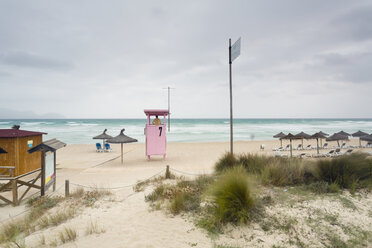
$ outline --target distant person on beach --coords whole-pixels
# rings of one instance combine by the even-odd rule
[[[158,115],[156,115],[156,117],[152,122],[153,125],[161,125],[162,124],[160,118],[159,120]]]

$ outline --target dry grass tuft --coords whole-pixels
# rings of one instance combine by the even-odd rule
[[[85,235],[100,234],[105,232],[106,230],[102,227],[99,226],[96,220],[95,222],[91,221],[90,221],[87,226],[85,231]]]

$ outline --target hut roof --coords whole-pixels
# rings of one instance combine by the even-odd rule
[[[144,112],[146,115],[153,115],[151,116],[158,115],[163,116],[163,115],[167,116],[169,113],[169,111],[168,110],[152,109],[145,109]]]
[[[125,129],[122,129],[119,135],[110,139],[107,140],[108,143],[129,143],[136,142],[139,140],[135,139],[134,139],[125,135],[124,133]]]
[[[297,134],[294,136],[298,137],[302,139],[302,138],[307,139],[311,139],[311,135],[307,134],[303,132],[301,132]]]
[[[273,136],[275,138],[281,138],[287,135],[282,132],[279,133]]]
[[[341,133],[336,133],[330,136],[331,137],[326,138],[326,141],[333,141],[344,140],[348,140],[348,136],[340,134]]]
[[[36,136],[46,134],[48,133],[40,132],[28,131],[24,130],[14,129],[0,129],[0,138],[14,138],[19,137]]]
[[[318,138],[326,138],[326,137],[322,132],[318,132],[318,133],[313,134],[311,137],[315,139]]]
[[[0,154],[3,153],[7,153],[7,151],[6,151],[2,148],[0,146]]]
[[[42,151],[46,152],[47,151],[51,151],[53,152],[57,150],[66,146],[66,144],[56,139],[52,139],[47,141],[46,141],[28,150],[28,153],[32,153],[38,151]]]
[[[101,134],[97,136],[93,137],[93,139],[109,139],[113,138],[113,137],[107,134],[106,133],[107,129],[105,129],[102,134]]]
[[[360,137],[370,135],[367,133],[363,132],[359,130],[359,131],[352,134],[353,137]]]

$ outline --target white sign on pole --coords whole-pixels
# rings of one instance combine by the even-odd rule
[[[240,38],[232,45],[231,50],[231,62],[235,60],[240,54],[241,46],[241,38]]]

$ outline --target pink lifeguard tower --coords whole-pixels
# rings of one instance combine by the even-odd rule
[[[166,116],[169,114],[169,110],[143,110],[147,117],[147,123],[145,128],[146,142],[146,155],[149,161],[152,155],[163,155],[163,159],[167,158],[166,157]],[[163,116],[163,122],[159,125],[152,124],[151,117],[155,116],[159,117]]]

